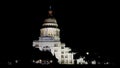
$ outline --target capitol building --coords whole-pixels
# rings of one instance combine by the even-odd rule
[[[97,64],[101,64],[100,62],[95,60],[96,59],[89,61],[84,60],[87,58],[84,56],[80,56],[78,57],[80,58],[76,59],[73,57],[77,54],[76,52],[72,52],[72,49],[71,48],[66,46],[64,42],[63,44],[60,39],[60,29],[58,27],[57,21],[55,17],[53,15],[53,11],[51,10],[51,6],[48,12],[48,17],[45,19],[44,20],[42,26],[42,28],[40,30],[40,36],[38,40],[34,40],[32,46],[35,48],[39,49],[39,51],[45,51],[43,52],[47,51],[50,52],[54,57],[55,55],[55,57],[58,61],[59,64],[93,64],[93,65]],[[33,60],[33,62],[38,64],[42,64],[42,59],[37,59],[39,60]],[[107,62],[103,62],[101,63],[108,64],[109,64],[108,60]],[[86,52],[86,55],[89,55],[89,52]],[[50,63],[54,62],[52,60],[51,59]],[[97,57],[100,58],[100,56]]]
[[[50,51],[54,57],[55,56],[58,60],[58,63],[61,64],[74,64],[74,54],[77,54],[74,52],[72,52],[70,47],[66,47],[65,43],[62,43],[60,40],[60,29],[58,27],[57,21],[54,17],[52,13],[54,11],[50,10],[48,12],[48,18],[45,19],[43,23],[42,28],[40,30],[40,35],[39,40],[37,40],[33,41],[33,47],[38,48],[39,48],[40,51]]]

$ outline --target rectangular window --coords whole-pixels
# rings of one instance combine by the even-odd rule
[[[64,51],[60,52],[63,54],[64,54]]]
[[[61,55],[61,58],[64,58],[64,55]]]
[[[61,47],[61,49],[64,49],[64,47]]]
[[[56,35],[59,36],[59,31],[56,31]]]
[[[65,62],[67,65],[68,61],[68,60],[66,60]]]
[[[66,55],[65,58],[68,58],[68,55]]]
[[[61,64],[65,63],[64,62],[64,60],[61,60]]]
[[[55,49],[54,52],[55,52],[59,51]]]
[[[72,55],[69,55],[70,58],[72,58]]]
[[[72,60],[70,60],[69,63],[72,63]]]
[[[54,47],[57,47],[59,45],[55,44],[54,43]]]

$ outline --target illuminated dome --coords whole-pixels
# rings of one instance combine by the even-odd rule
[[[54,18],[48,18],[43,21],[46,23],[57,23],[56,19]]]
[[[51,26],[58,27],[58,26],[57,22],[55,18],[48,18],[44,20],[44,22],[43,26]]]
[[[48,18],[47,18],[44,20],[44,24],[41,26],[50,27],[58,27],[57,21],[53,16],[53,12],[54,11],[50,10],[48,12]]]

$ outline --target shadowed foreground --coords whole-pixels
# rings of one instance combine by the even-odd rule
[[[28,65],[29,64],[25,65],[12,65],[7,68],[29,68],[27,67],[36,68],[115,68],[115,65],[51,65],[53,64],[49,65],[36,65],[32,64]]]

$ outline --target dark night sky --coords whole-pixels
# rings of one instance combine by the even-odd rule
[[[105,55],[109,56],[113,58],[117,58],[118,44],[118,24],[117,19],[118,21],[117,14],[117,3],[116,6],[113,2],[97,1],[81,1],[69,0],[69,2],[64,0],[54,0],[53,8],[55,12],[54,15],[58,21],[59,27],[61,30],[61,40],[66,43],[66,46],[68,46],[79,51],[84,50],[91,50],[96,51]],[[33,40],[38,39],[39,35],[39,29],[40,29],[43,22],[42,22],[47,16],[47,12],[49,4],[49,0],[41,0],[38,2],[36,1],[24,3],[19,4],[19,2],[14,3],[16,4],[11,4],[4,8],[3,13],[2,19],[5,24],[2,26],[6,26],[5,28],[7,27],[7,29],[4,29],[3,34],[3,35],[6,34],[4,39],[5,39],[3,43],[5,42],[8,47],[7,48],[8,50],[2,54],[8,54],[8,56],[17,55],[22,56],[24,55],[28,57],[31,52],[32,48],[32,44],[31,44]],[[30,40],[31,38],[31,28],[32,30],[32,40]],[[16,42],[18,43],[13,43]]]
[[[117,30],[118,28],[116,23],[117,21],[117,15],[115,15],[116,9],[111,2],[92,2],[84,1],[79,2],[75,1],[71,1],[57,0],[58,1],[54,1],[54,6],[55,16],[58,21],[59,27],[61,30],[61,40],[66,43],[66,45],[71,47],[74,49],[80,50],[84,50],[88,49],[97,51],[103,53],[103,54],[113,56],[114,53],[111,52],[116,52],[115,47],[116,49],[117,43],[117,35],[118,31]],[[48,5],[47,3],[43,1],[40,3],[44,3],[42,6],[39,4],[33,5],[33,8],[31,8],[35,11],[31,14],[33,14],[32,23],[33,35],[37,35],[38,36],[33,36],[34,40],[35,38],[36,40],[39,35],[39,29],[41,25],[44,22],[41,22],[45,19],[43,18],[47,18],[44,16],[47,16],[47,12],[49,4]]]

